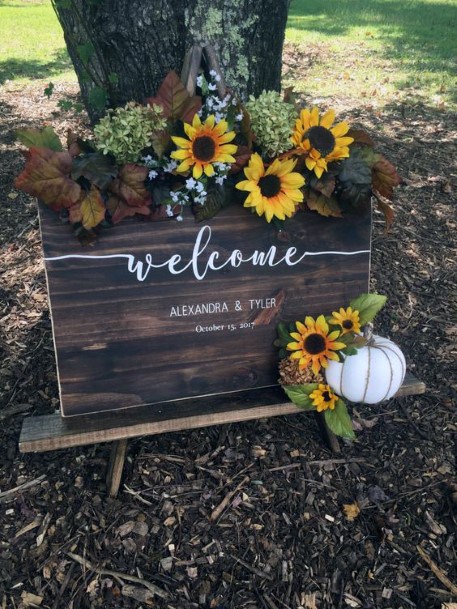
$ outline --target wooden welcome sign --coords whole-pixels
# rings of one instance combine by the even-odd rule
[[[286,223],[286,232],[278,234],[275,228],[240,206],[233,204],[208,221],[197,223],[189,211],[182,222],[171,221],[158,223],[127,221],[103,233],[94,247],[82,247],[48,209],[41,206],[40,217],[63,417],[164,402],[164,408],[175,409],[174,401],[192,397],[217,395],[275,385],[277,381],[277,351],[273,344],[278,321],[292,321],[344,306],[355,296],[368,290],[371,220],[370,215],[324,218],[311,212],[300,212]]]

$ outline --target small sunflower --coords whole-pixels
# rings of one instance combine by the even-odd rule
[[[312,392],[309,396],[312,401],[312,404],[316,406],[317,412],[321,412],[327,410],[327,409],[334,410],[337,402],[339,398],[331,389],[328,385],[319,384],[317,389]]]
[[[301,174],[293,171],[296,161],[292,160],[281,161],[276,158],[266,169],[260,155],[255,153],[250,156],[249,164],[243,171],[247,179],[240,182],[236,185],[237,189],[249,192],[243,207],[253,207],[259,216],[265,215],[267,222],[271,222],[273,217],[283,220],[293,215],[299,202],[303,201],[303,193],[299,190],[306,182]]]
[[[295,127],[292,137],[292,141],[296,148],[303,150],[306,155],[305,164],[310,171],[314,171],[318,179],[327,169],[327,163],[349,157],[349,146],[354,140],[350,137],[345,137],[350,127],[345,121],[331,127],[335,118],[335,111],[329,110],[320,118],[318,108],[314,107],[311,111],[307,109],[303,109],[300,114],[300,118],[296,120]]]
[[[335,341],[340,335],[339,329],[329,333],[329,328],[324,316],[322,315],[315,320],[311,316],[306,316],[304,324],[298,321],[296,323],[297,332],[293,332],[289,335],[298,342],[292,342],[287,345],[287,349],[294,352],[289,356],[293,359],[299,359],[299,368],[304,369],[311,364],[313,373],[317,375],[322,367],[326,369],[329,359],[339,361],[339,356],[335,351],[345,348],[345,343]]]
[[[350,332],[360,333],[361,329],[359,315],[359,311],[355,310],[353,311],[351,307],[346,308],[348,309],[340,308],[338,312],[332,312],[332,317],[329,321],[329,323],[335,325],[339,325],[342,329],[342,335],[346,334]]]
[[[232,156],[236,151],[238,146],[228,143],[235,139],[235,131],[227,131],[228,125],[224,119],[215,124],[215,116],[211,115],[202,123],[199,116],[195,114],[192,124],[184,123],[184,131],[189,139],[172,135],[173,142],[180,148],[172,152],[170,157],[182,161],[176,170],[181,173],[188,172],[193,165],[193,177],[199,179],[204,172],[209,178],[215,173],[213,163],[234,163],[236,159]]]

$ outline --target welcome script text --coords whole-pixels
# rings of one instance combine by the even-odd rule
[[[91,259],[103,259],[122,258],[126,259],[128,272],[134,274],[139,282],[145,281],[151,271],[155,269],[167,268],[171,275],[179,275],[190,269],[196,279],[200,281],[204,279],[210,271],[219,271],[227,267],[239,268],[242,264],[250,264],[255,267],[275,267],[284,264],[290,267],[296,266],[308,256],[336,255],[349,256],[367,253],[371,250],[299,252],[296,247],[289,247],[284,254],[278,253],[277,247],[273,245],[266,251],[256,250],[248,254],[244,253],[239,249],[235,249],[228,253],[224,252],[212,251],[209,255],[205,255],[212,238],[211,226],[205,225],[198,232],[190,258],[186,260],[178,253],[173,254],[163,261],[157,260],[158,256],[147,253],[141,261],[132,254],[116,254],[95,256],[74,254],[46,258],[46,261],[55,261],[72,258]]]

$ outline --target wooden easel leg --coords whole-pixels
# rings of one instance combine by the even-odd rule
[[[333,453],[338,454],[342,451],[337,437],[329,428],[326,423],[323,411],[318,413],[319,412],[314,411],[320,434],[325,443],[328,447]]]
[[[107,473],[106,481],[108,496],[113,498],[117,496],[119,490],[127,448],[127,439],[123,439],[113,442],[111,451],[110,460]]]

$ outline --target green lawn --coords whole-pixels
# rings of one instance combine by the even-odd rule
[[[420,99],[435,105],[457,102],[456,69],[457,47],[457,0],[293,0],[290,11],[286,39],[301,46],[307,53],[306,68],[294,72],[294,78],[286,77],[285,84],[293,84],[296,90],[315,98],[330,96],[346,96],[354,98],[375,98],[379,104],[397,99]],[[37,79],[75,82],[76,78],[67,54],[61,30],[49,0],[0,0],[0,85],[7,80]]]
[[[288,41],[307,46],[311,56],[311,65],[296,88],[314,96],[334,95],[338,92],[367,97],[418,97],[429,103],[457,102],[456,79],[457,41],[457,0],[292,0],[286,36]]]
[[[62,32],[49,0],[40,1],[32,0],[0,0],[0,85],[8,80],[31,79],[43,79],[56,81],[63,80],[75,82],[76,78],[67,54]]]

